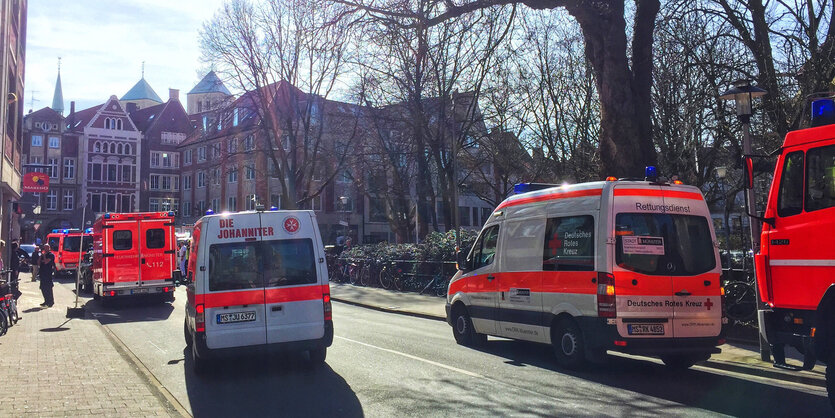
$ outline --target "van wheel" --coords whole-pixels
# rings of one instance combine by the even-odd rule
[[[476,333],[472,323],[472,321],[465,309],[460,305],[454,309],[452,316],[452,323],[454,338],[459,345],[468,346],[473,346],[486,342],[486,335],[482,334]]]
[[[186,347],[191,347],[193,343],[193,338],[188,328],[187,320],[185,318],[184,320],[184,338],[186,343]]]
[[[326,359],[327,353],[327,347],[323,347],[315,349],[309,350],[309,354],[310,360],[313,365],[319,365],[324,364]]]
[[[586,366],[585,347],[582,332],[573,320],[567,319],[562,319],[553,330],[551,337],[556,359],[560,366],[565,368],[575,370]]]
[[[708,354],[704,355],[698,354],[677,354],[675,355],[669,355],[661,356],[662,361],[670,370],[682,371],[688,369],[697,363],[709,359],[710,355]]]
[[[93,297],[94,301],[100,301],[101,298],[100,295],[94,292]]]

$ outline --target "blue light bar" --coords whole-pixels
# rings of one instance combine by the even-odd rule
[[[655,166],[646,166],[645,171],[645,180],[650,181],[656,181],[658,177],[657,174],[657,170]]]
[[[105,213],[103,217],[105,218],[103,219],[110,219],[111,217],[110,213]]]
[[[550,188],[559,186],[555,184],[535,183],[519,183],[514,186],[514,194],[518,194],[530,192]]]
[[[91,234],[93,233],[93,229],[94,228],[90,227],[86,229],[85,229],[84,233],[87,234]]]
[[[814,127],[831,124],[835,124],[835,101],[830,98],[826,98],[812,101],[811,122],[811,126]]]
[[[275,206],[271,206],[270,209],[270,211],[276,211],[279,209]]]
[[[173,211],[169,211],[168,214],[168,216],[173,216],[171,217],[175,216],[175,213]]]
[[[214,212],[211,208],[209,209],[205,212],[205,215],[213,215],[214,213]]]

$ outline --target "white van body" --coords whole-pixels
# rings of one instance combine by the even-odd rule
[[[186,343],[191,345],[195,367],[202,368],[205,359],[254,351],[309,350],[313,361],[324,361],[326,348],[332,344],[333,334],[329,286],[324,250],[314,212],[310,211],[250,211],[203,216],[195,225],[186,273],[187,293],[185,332]]]
[[[462,268],[450,282],[447,303],[447,318],[459,343],[468,344],[486,340],[486,334],[555,345],[555,355],[564,366],[575,367],[610,350],[659,356],[669,365],[687,367],[716,353],[722,342],[721,265],[709,210],[698,187],[643,181],[614,180],[548,188],[512,196],[500,204],[484,226]]]

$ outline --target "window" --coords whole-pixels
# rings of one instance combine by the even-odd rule
[[[165,230],[161,228],[155,228],[146,230],[146,245],[148,249],[157,249],[165,247]]]
[[[57,149],[60,148],[60,142],[58,137],[54,136],[50,136],[49,139],[49,148]]]
[[[260,246],[258,242],[246,242],[242,243],[214,244],[209,247],[209,291],[217,291],[257,288],[263,288],[262,269],[259,260],[258,248]]]
[[[101,181],[102,177],[102,164],[98,163],[92,163],[91,166],[90,174],[91,180],[100,181]]]
[[[132,148],[130,144],[126,144],[124,149],[124,153],[129,155],[132,154]]]
[[[236,168],[234,168],[230,170],[228,174],[228,182],[231,183],[236,183],[237,181],[238,169]]]
[[[198,151],[198,158],[197,156],[198,161],[205,161],[206,159],[206,147],[204,146],[202,146],[197,149]]]
[[[134,169],[133,171],[134,166],[130,165],[122,165],[121,167],[122,177],[122,181],[125,182],[134,182],[134,175],[133,177]]]
[[[690,276],[704,273],[713,269],[716,263],[712,239],[707,218],[700,216],[663,214],[659,213],[620,213],[615,217],[616,251],[616,263],[621,268],[639,273],[660,276],[676,275]]]
[[[113,250],[130,250],[132,247],[132,231],[128,230],[117,230],[113,232]]]
[[[255,168],[251,166],[246,166],[245,169],[245,177],[247,180],[251,180],[255,179]]]
[[[117,119],[116,122],[116,129],[118,130],[122,130],[123,128],[123,120],[121,119]]]
[[[123,154],[124,151],[123,144],[118,144],[117,149],[117,153],[119,154]]]
[[[233,123],[232,121],[233,126],[237,126],[239,122],[239,110],[238,108],[234,108],[233,111]]]
[[[31,138],[31,146],[33,146],[38,147],[43,146],[43,136],[41,135],[32,135]]]
[[[380,198],[369,198],[369,222],[387,222],[386,211],[386,204],[384,199]]]
[[[192,186],[192,179],[191,175],[184,175],[183,178],[183,189],[186,190],[190,190]]]
[[[221,156],[220,148],[220,144],[214,144],[210,146],[210,150],[209,157],[213,160],[220,158]]]
[[[169,176],[160,176],[161,180],[161,189],[164,190],[172,190],[171,177]]]
[[[221,210],[220,204],[220,200],[217,198],[215,198],[211,200],[212,204],[211,209],[216,210]]]
[[[594,267],[594,218],[588,215],[580,216],[553,218],[547,220],[546,227],[542,265],[542,269],[546,271],[592,271]]]
[[[251,194],[246,196],[246,210],[255,210],[255,209],[257,202],[257,197],[255,194]]]
[[[236,197],[229,197],[228,199],[227,210],[232,211],[236,211],[237,209],[237,202]]]
[[[279,168],[272,158],[271,157],[268,161],[269,173],[270,177],[273,178],[279,178]]]
[[[212,176],[213,180],[213,184],[216,185],[220,185],[220,180],[221,182],[220,175],[220,170],[219,168],[215,168],[212,173],[214,174]]]
[[[470,220],[470,207],[466,207],[460,206],[458,208],[459,222],[461,226],[469,226],[471,225]]]
[[[67,179],[74,179],[75,177],[75,160],[70,158],[65,158],[64,161],[64,178]]]
[[[477,239],[467,259],[467,263],[472,271],[491,264],[494,260],[497,246],[499,227],[497,224],[484,230]]]
[[[63,210],[68,211],[73,210],[75,209],[74,204],[74,190],[66,190],[64,191],[63,200]]]
[[[184,151],[184,165],[191,165],[192,161],[192,151],[191,149]]]
[[[202,188],[205,187],[205,176],[204,172],[201,171],[197,173],[197,186],[198,188]]]
[[[48,192],[46,196],[46,205],[48,210],[56,210],[57,208],[57,191],[53,189]]]
[[[153,190],[159,190],[160,188],[160,176],[158,175],[150,175],[150,189]]]
[[[101,198],[99,194],[93,194],[91,195],[90,196],[91,208],[93,212],[101,212]]]
[[[278,194],[271,194],[270,199],[270,204],[271,206],[275,206],[277,208],[281,208],[281,196]]]
[[[806,160],[806,185],[805,210],[809,212],[831,207],[835,206],[835,146],[827,146],[810,149],[807,153]]]
[[[150,159],[150,166],[153,167],[159,167],[160,165],[160,153],[158,152],[151,152]]]
[[[287,286],[317,283],[317,279],[314,253],[312,239],[288,239],[264,241],[262,248],[264,253],[261,259],[263,263],[263,272],[267,287]]]
[[[158,198],[150,198],[149,201],[149,209],[151,212],[155,212],[160,211],[160,202]]]
[[[102,148],[102,147],[101,143],[97,141],[97,142],[94,143],[94,152],[101,152]]]
[[[161,156],[162,163],[162,167],[168,168],[172,167],[172,158],[170,153],[162,153]]]
[[[337,176],[337,180],[335,180],[339,183],[351,183],[352,181],[352,177],[348,171],[346,170],[342,170]]]
[[[254,135],[250,135],[245,138],[244,143],[244,150],[246,151],[250,151],[254,149]]]
[[[187,201],[183,203],[183,215],[186,216],[192,216],[191,207],[191,202],[189,201]]]
[[[132,212],[133,210],[131,206],[131,196],[129,195],[122,195],[121,198],[121,211],[124,212]]]
[[[778,203],[777,212],[780,217],[784,217],[798,214],[802,211],[803,197],[803,151],[791,152],[785,157],[783,169],[781,176],[778,195]]]
[[[543,265],[542,254],[534,249],[541,248],[545,239],[546,221],[541,218],[533,218],[529,219],[518,219],[505,221],[502,226],[503,230],[502,243],[503,251],[507,256],[503,258],[502,270],[515,272],[530,271],[540,271]],[[548,280],[549,276],[543,276],[543,280]]]
[[[49,166],[50,166],[49,170],[47,174],[48,174],[50,178],[56,178],[59,174],[59,159],[55,158],[50,158],[48,161]]]
[[[118,168],[116,164],[108,164],[107,167],[107,180],[113,182],[117,181],[117,172]]]
[[[315,211],[321,211],[322,209],[322,195],[317,195],[319,196],[315,196],[312,200],[312,209]]]
[[[205,209],[205,201],[201,200],[197,202],[197,206],[196,209],[198,213],[198,215],[202,215],[204,213]]]
[[[227,143],[227,150],[228,154],[233,154],[237,152],[237,140],[234,138],[230,138]]]

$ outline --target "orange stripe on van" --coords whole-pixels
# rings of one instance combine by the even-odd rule
[[[680,191],[671,190],[663,189],[665,190],[653,189],[641,189],[637,188],[631,189],[615,188],[613,192],[613,196],[639,196],[662,197],[687,199],[698,200],[704,200],[700,193]]]
[[[598,189],[593,189],[570,191],[556,191],[540,195],[503,201],[495,210],[498,210],[506,207],[538,202],[560,199],[581,197],[594,196],[602,194],[602,188],[596,188]]]
[[[312,286],[282,288],[268,288],[265,290],[266,300],[266,304],[275,303],[299,301],[322,299],[323,295],[329,293],[329,285],[314,285]]]
[[[263,304],[300,301],[322,299],[324,294],[329,293],[329,285],[312,285],[310,286],[244,290],[210,293],[203,295],[204,303],[206,308],[210,308],[226,306],[249,305],[263,305]]]
[[[260,305],[264,304],[264,289],[254,289],[252,290],[241,290],[225,292],[210,293],[204,294],[204,303],[206,308],[210,308],[227,306],[248,305]]]

